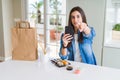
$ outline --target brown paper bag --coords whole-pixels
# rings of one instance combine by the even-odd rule
[[[12,59],[17,60],[36,60],[38,56],[37,55],[37,44],[36,33],[36,29],[34,28],[30,28],[30,26],[29,22],[23,21],[17,23],[17,27],[12,28]],[[21,29],[21,25],[22,23],[26,24],[26,27],[22,28]]]

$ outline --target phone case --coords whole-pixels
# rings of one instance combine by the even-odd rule
[[[71,37],[74,37],[74,30],[72,26],[65,26],[65,34],[69,34],[73,36]],[[71,46],[71,42],[66,46],[69,47]],[[72,38],[71,41],[73,40]]]
[[[68,34],[72,35],[73,38],[74,32],[73,27],[71,26],[65,26],[65,34]]]

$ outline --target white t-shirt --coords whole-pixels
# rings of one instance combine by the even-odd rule
[[[80,54],[80,52],[78,44],[78,34],[74,34],[75,41],[75,45],[76,53],[74,55],[74,61],[81,62],[82,62]]]

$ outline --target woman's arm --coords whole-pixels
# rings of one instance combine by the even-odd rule
[[[89,29],[87,29],[83,32],[83,36],[86,38],[93,39],[93,38],[96,34],[94,29],[95,28],[91,27],[88,26]]]
[[[66,48],[62,48],[61,51],[62,55],[65,56],[67,55],[67,49]]]
[[[59,55],[61,58],[62,59],[66,59],[67,57],[67,49],[66,49],[62,39],[63,39],[63,35],[65,34],[62,34],[61,37],[60,46],[60,50]]]
[[[87,24],[82,22],[81,24],[80,22],[78,28],[80,32],[82,32],[84,37],[91,39],[93,39],[93,38],[96,34],[95,35],[95,31],[93,27],[89,27]]]
[[[86,26],[83,31],[86,35],[89,35],[91,30],[88,26]]]

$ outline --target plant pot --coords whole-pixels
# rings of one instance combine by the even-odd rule
[[[50,36],[51,40],[60,40],[61,34],[61,32],[57,32],[53,29],[51,30],[50,31]]]
[[[112,33],[112,39],[115,40],[120,40],[120,31],[117,31],[113,30]]]

